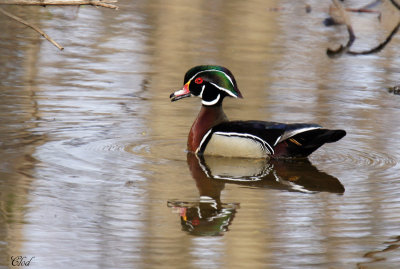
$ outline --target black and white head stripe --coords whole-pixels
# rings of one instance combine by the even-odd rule
[[[219,86],[217,84],[210,82],[210,84],[211,84],[220,90],[225,92],[229,95],[235,98],[237,98],[237,96],[229,90]]]
[[[214,69],[209,69],[207,70],[203,70],[198,72],[189,79],[188,81],[190,81],[192,80],[200,74],[204,73],[213,72],[217,72],[223,74],[227,79],[230,83],[233,89],[237,88],[236,87],[235,84],[230,76],[223,71]],[[220,90],[223,91],[229,95],[236,98],[238,97],[231,91],[212,82],[208,82]]]

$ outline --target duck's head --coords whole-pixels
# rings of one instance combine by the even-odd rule
[[[171,94],[170,97],[171,101],[176,101],[186,97],[195,96],[202,98],[202,104],[206,106],[212,106],[221,105],[223,98],[227,96],[238,98],[243,98],[237,86],[235,79],[230,71],[226,68],[220,66],[202,65],[191,68],[185,75],[183,88]]]

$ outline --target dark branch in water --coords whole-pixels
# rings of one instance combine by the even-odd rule
[[[349,35],[349,39],[346,45],[345,46],[341,45],[338,49],[334,50],[333,50],[329,48],[327,50],[327,55],[332,58],[341,56],[343,53],[347,52],[354,42],[356,38],[350,22],[350,20],[345,11],[343,7],[338,1],[334,0],[332,0],[333,4],[330,9],[332,12],[332,14],[336,13],[337,20],[339,20],[344,24],[346,25]]]
[[[380,13],[380,12],[375,10],[371,10],[371,8],[373,8],[377,6],[379,4],[381,4],[382,0],[377,0],[371,3],[366,5],[366,6],[356,9],[350,8],[346,8],[346,11],[352,12],[365,13]]]
[[[396,0],[390,0],[390,1],[393,5],[394,6],[399,10],[400,10],[400,4],[397,3]]]
[[[364,55],[376,53],[380,51],[390,42],[392,38],[398,31],[400,27],[400,22],[399,22],[386,39],[385,41],[380,44],[376,47],[366,51],[358,52],[351,51],[347,51],[347,54],[354,55]]]
[[[340,16],[347,28],[349,35],[349,40],[345,46],[341,45],[338,49],[334,50],[329,48],[327,49],[327,53],[328,57],[333,58],[341,56],[344,53],[351,55],[364,55],[376,53],[384,49],[386,45],[390,42],[393,37],[398,31],[400,28],[400,21],[396,26],[385,40],[385,41],[381,43],[377,46],[371,49],[364,51],[359,52],[351,51],[350,48],[354,42],[356,38],[352,27],[343,7],[335,0],[332,0],[334,6],[339,12]],[[354,11],[363,12],[362,10],[368,9],[373,6],[374,6],[380,2],[379,0],[366,6],[360,9],[354,9]],[[393,5],[400,10],[400,6],[394,1],[396,0],[391,0]]]
[[[347,53],[349,49],[355,41],[356,37],[354,33],[351,25],[347,25],[347,29],[349,34],[349,39],[346,45],[345,46],[341,45],[340,46],[338,49],[334,50],[333,50],[329,48],[327,50],[327,55],[331,58],[339,57],[340,56],[344,53]]]

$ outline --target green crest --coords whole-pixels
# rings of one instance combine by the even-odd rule
[[[227,68],[220,66],[206,65],[197,66],[192,68],[185,74],[184,83],[185,85],[189,81],[191,81],[198,77],[200,77],[205,80],[211,83],[219,89],[225,92],[229,95],[236,98],[243,98],[237,86],[237,84],[233,75]]]

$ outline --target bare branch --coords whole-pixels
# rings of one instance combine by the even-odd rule
[[[9,17],[29,27],[33,29],[39,33],[55,46],[61,50],[65,49],[50,37],[43,31],[38,27],[34,25],[33,25],[26,21],[8,12],[1,8],[0,7],[0,12]]]
[[[74,5],[72,6],[81,5],[88,5],[97,6],[114,9],[118,9],[118,6],[117,6],[111,3],[117,3],[117,0],[106,0],[102,1],[98,0],[0,0],[0,5],[15,5],[46,6],[50,5],[63,6],[69,6]]]
[[[114,9],[118,10],[118,6],[112,4],[110,3],[115,3],[119,0],[0,0],[0,5],[18,5],[41,6],[53,5],[60,6],[73,6],[88,5],[97,6]],[[1,8],[0,9],[0,13],[1,13],[33,29],[39,33],[55,46],[61,50],[65,49],[61,46],[44,32],[38,27],[8,12]]]

